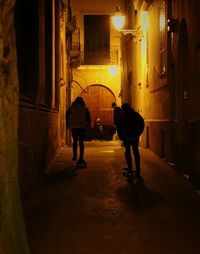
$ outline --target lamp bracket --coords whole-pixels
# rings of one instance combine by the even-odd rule
[[[121,29],[123,30],[119,30],[121,34],[122,33],[124,35],[131,35],[136,38],[139,39],[141,39],[143,36],[143,31],[141,30],[136,29],[138,30],[125,29]]]

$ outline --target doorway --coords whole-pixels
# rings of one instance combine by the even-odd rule
[[[84,100],[90,112],[91,116],[91,123],[93,131],[93,138],[95,138],[95,130],[97,119],[100,119],[100,122],[103,127],[103,131],[101,137],[101,139],[107,140],[111,140],[114,134],[113,113],[112,103],[117,101],[116,100],[114,93],[108,88],[107,87],[100,84],[94,84],[87,87],[82,91],[80,95]]]

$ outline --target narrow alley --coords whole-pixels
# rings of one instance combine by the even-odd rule
[[[100,0],[0,0],[0,187],[0,254],[130,254],[200,254],[200,208],[199,195],[195,188],[200,189],[200,73],[200,0]],[[122,107],[126,103],[143,117],[145,126],[140,139],[143,184],[131,186],[122,175],[122,171],[125,166],[123,148],[117,140],[116,132],[115,110]],[[85,169],[74,170],[70,145],[72,136],[71,125],[67,126],[66,114],[78,96],[81,97],[90,114],[91,123],[87,125],[86,140],[86,160],[89,166]],[[129,133],[136,135],[135,127]]]
[[[141,149],[142,176],[145,183],[131,186],[122,175],[122,170],[125,166],[123,149],[118,141],[94,141],[86,143],[86,157],[88,168],[75,170],[71,158],[71,148],[64,148],[55,160],[52,168],[45,176],[42,184],[38,190],[33,194],[25,208],[25,217],[30,247],[32,254],[127,254],[199,254],[200,240],[200,208],[199,195],[189,181],[147,149]]]

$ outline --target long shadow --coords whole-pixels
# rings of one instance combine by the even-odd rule
[[[118,190],[118,194],[120,198],[120,199],[132,212],[137,213],[144,213],[148,210],[154,207],[162,205],[164,202],[164,198],[158,193],[147,188],[143,181],[142,183],[136,184],[126,184],[128,185],[123,187],[119,189]]]
[[[55,173],[51,173],[43,176],[42,181],[42,185],[55,184],[57,184],[73,180],[77,175],[77,173],[78,169],[73,165],[71,165],[66,168],[60,171]]]

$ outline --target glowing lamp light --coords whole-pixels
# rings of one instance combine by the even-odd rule
[[[121,11],[119,6],[118,8],[117,6],[114,16],[111,17],[113,25],[114,25],[115,29],[120,30],[122,29],[125,23],[125,16],[121,14],[123,13]]]
[[[118,71],[118,70],[117,66],[110,66],[109,69],[109,73],[113,75],[117,75]]]

